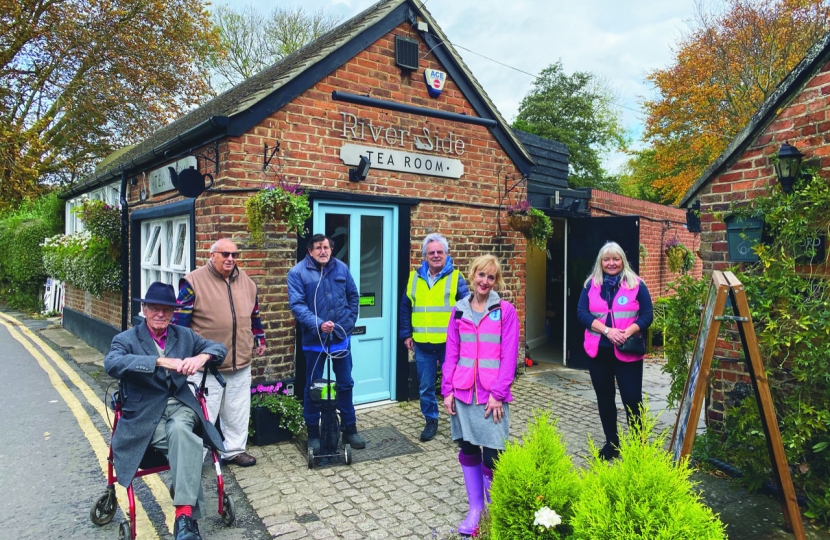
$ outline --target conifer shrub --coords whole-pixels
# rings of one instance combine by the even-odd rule
[[[490,537],[496,540],[565,539],[570,531],[569,521],[572,515],[572,504],[579,492],[580,478],[574,467],[557,426],[557,421],[544,411],[536,411],[520,441],[508,442],[506,449],[500,456],[495,471],[490,493],[492,502],[490,509]],[[562,518],[562,524],[549,527],[534,524],[538,512],[546,507],[557,513]]]
[[[601,460],[596,446],[590,442],[593,459],[583,477],[581,490],[573,508],[573,538],[581,540],[726,540],[725,528],[717,516],[701,502],[689,478],[691,474],[687,458],[675,463],[671,455],[664,450],[666,431],[654,436],[656,419],[645,410],[642,415],[642,426],[634,425],[626,432],[620,435],[620,457],[610,463]]]

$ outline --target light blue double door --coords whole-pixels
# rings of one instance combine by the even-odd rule
[[[360,301],[359,314],[351,340],[353,367],[352,375],[355,382],[353,400],[355,404],[395,399],[395,361],[398,302],[396,296],[397,256],[395,250],[398,218],[396,207],[338,202],[315,201],[313,209],[313,233],[325,233],[334,243],[333,256],[347,264],[359,291]]]

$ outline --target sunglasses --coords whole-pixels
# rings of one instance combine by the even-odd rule
[[[237,260],[241,257],[239,252],[216,251],[212,253],[216,253],[220,255],[225,259],[232,257]]]

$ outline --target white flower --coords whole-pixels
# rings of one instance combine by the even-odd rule
[[[562,521],[561,517],[553,510],[546,506],[535,512],[535,519],[533,525],[537,525],[545,527],[547,529],[559,525]]]

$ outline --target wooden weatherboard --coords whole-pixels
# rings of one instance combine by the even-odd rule
[[[702,317],[677,420],[672,435],[670,451],[676,461],[690,454],[695,435],[721,321],[727,320],[736,324],[741,340],[747,365],[759,410],[783,513],[785,529],[793,533],[798,540],[804,540],[805,534],[773,405],[744,287],[732,273],[714,271]],[[728,298],[733,309],[734,315],[723,315]]]
[[[714,271],[712,277],[698,333],[677,419],[672,436],[670,450],[675,460],[690,454],[694,439],[706,390],[709,373],[720,326],[720,317],[723,313],[729,291],[729,286],[722,272]]]

